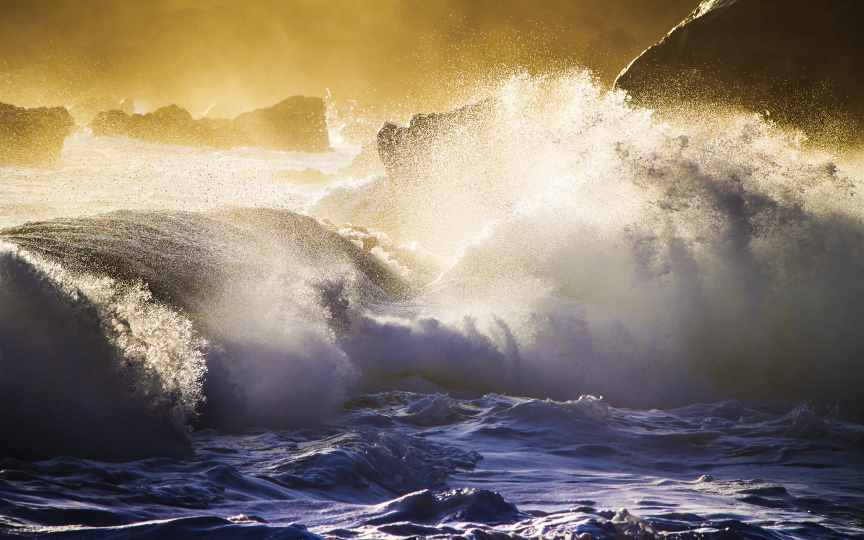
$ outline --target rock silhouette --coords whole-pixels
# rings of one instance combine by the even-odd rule
[[[408,126],[400,126],[391,122],[385,122],[379,130],[377,136],[378,153],[387,173],[393,179],[411,176],[427,157],[433,156],[436,152],[435,146],[439,140],[446,140],[450,134],[466,135],[482,138],[487,130],[486,122],[498,103],[491,98],[483,101],[465,106],[446,113],[417,114],[413,115]]]
[[[252,146],[275,150],[298,150],[308,152],[326,152],[330,147],[326,121],[326,109],[323,99],[300,96],[293,96],[273,106],[244,113],[233,119],[232,126],[238,139],[243,142],[242,146]]]
[[[689,101],[727,104],[764,114],[782,126],[800,129],[820,140],[839,143],[861,142],[864,138],[864,32],[864,2],[852,0],[706,0],[687,18],[658,43],[645,51],[617,78],[615,86],[627,91],[636,103],[653,107],[663,107]]]
[[[233,120],[214,118],[193,119],[190,113],[176,105],[162,107],[151,113],[130,115],[116,110],[102,112],[89,125],[94,135],[101,136],[119,135],[158,143],[191,146],[210,146],[218,148],[245,147],[258,147],[270,150],[283,151],[323,152],[330,150],[325,107],[322,99],[295,95],[273,106],[241,114]]]
[[[130,98],[126,98],[121,102],[109,97],[91,97],[78,101],[68,110],[78,125],[86,125],[92,121],[100,112],[111,110],[119,110],[129,114],[134,113],[134,101]]]
[[[64,107],[56,107],[26,108],[0,103],[0,166],[46,166],[59,156],[64,140],[71,132],[75,124],[73,118]]]

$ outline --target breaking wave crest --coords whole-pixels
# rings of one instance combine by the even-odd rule
[[[387,257],[410,267],[420,260],[427,266],[413,277],[440,273],[402,313],[361,319],[345,350],[367,372],[421,376],[445,387],[564,399],[599,393],[618,406],[655,407],[731,398],[840,400],[843,404],[861,405],[864,339],[858,330],[864,317],[861,172],[853,157],[840,158],[811,150],[800,135],[783,133],[761,117],[730,112],[708,114],[701,118],[658,119],[652,112],[630,106],[623,94],[603,91],[582,74],[562,78],[510,80],[488,101],[471,111],[426,121],[427,129],[403,147],[388,175],[345,181],[330,188],[309,210],[313,215],[338,223],[346,232],[360,226],[386,237]]]
[[[0,431],[17,435],[0,441],[0,455],[36,459],[62,455],[83,455],[101,460],[134,459],[156,454],[181,457],[188,454],[187,426],[196,416],[196,408],[202,397],[203,358],[200,340],[195,337],[188,319],[152,301],[149,291],[137,287],[119,288],[107,279],[76,279],[57,265],[50,264],[7,245],[0,245]]]
[[[187,453],[189,427],[231,429],[257,426],[299,428],[327,421],[351,396],[372,390],[455,391],[470,396],[493,393],[566,401],[591,393],[615,407],[668,407],[727,399],[812,400],[861,406],[864,338],[861,171],[848,156],[842,160],[808,150],[801,138],[780,132],[762,118],[731,113],[698,121],[659,119],[578,74],[551,79],[514,78],[472,115],[443,116],[387,175],[336,181],[307,210],[314,218],[287,211],[228,208],[205,213],[124,211],[90,217],[30,223],[3,230],[0,261],[0,428],[23,436],[0,444],[2,455],[34,458],[66,454],[110,460]]]
[[[289,212],[224,210],[213,214],[120,212],[94,217],[31,223],[4,231],[5,246],[0,257],[0,404],[6,431],[23,434],[15,440],[4,440],[3,455],[32,458],[66,454],[109,460],[134,459],[150,455],[184,455],[189,426],[239,429],[247,426],[300,427],[324,421],[342,404],[356,378],[356,370],[334,339],[340,327],[339,306],[348,302],[358,306],[399,298],[408,291],[383,263],[312,220]]]

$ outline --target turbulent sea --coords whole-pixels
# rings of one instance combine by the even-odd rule
[[[326,155],[177,147],[79,133],[67,139],[59,161],[48,169],[0,168],[0,538],[457,538],[461,540],[670,538],[677,539],[864,538],[864,160],[859,152],[818,150],[759,116],[711,111],[665,116],[636,108],[577,74],[551,79],[516,78],[497,88],[484,118],[429,134],[423,155],[405,157],[406,176],[352,173],[347,167],[362,148],[339,144]],[[298,183],[290,170],[320,170],[317,183]]]

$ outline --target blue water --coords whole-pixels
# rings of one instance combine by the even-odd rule
[[[192,434],[195,456],[185,461],[159,457],[118,465],[64,457],[32,463],[10,459],[2,461],[3,533],[71,538],[159,537],[203,533],[217,537],[264,538],[301,535],[296,524],[326,538],[381,538],[419,536],[485,538],[491,536],[617,538],[623,537],[728,538],[860,538],[864,507],[862,500],[864,451],[862,426],[823,419],[802,405],[785,415],[746,408],[734,401],[665,411],[639,412],[612,408],[593,397],[571,402],[528,400],[491,394],[477,399],[459,399],[442,395],[391,391],[360,396],[351,400],[330,425],[314,430],[251,429],[239,434],[207,429]]]

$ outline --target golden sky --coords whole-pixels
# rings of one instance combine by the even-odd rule
[[[659,39],[698,5],[698,0],[304,0],[151,0],[3,0],[0,4],[0,101],[24,105],[71,105],[87,97],[136,98],[157,106],[175,102],[199,115],[215,102],[233,103],[246,108],[269,105],[295,93],[326,97],[382,106],[402,105],[420,110],[448,106],[481,89],[491,76],[516,70],[536,72],[587,63],[608,80],[635,54]]]

